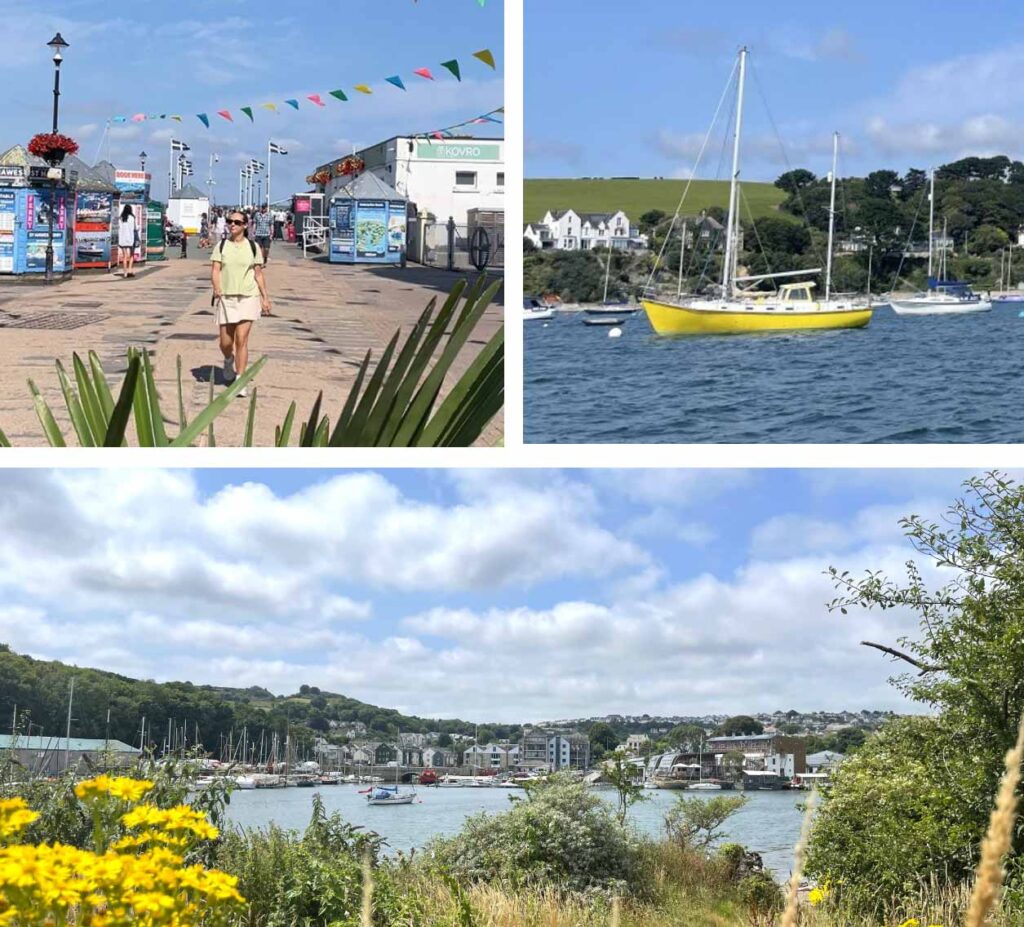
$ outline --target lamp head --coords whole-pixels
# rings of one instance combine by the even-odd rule
[[[59,32],[46,44],[54,50],[53,61],[58,67],[63,59],[61,49],[69,47],[68,43],[63,39]]]

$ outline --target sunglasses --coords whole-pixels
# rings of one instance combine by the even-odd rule
[[[229,219],[228,222],[229,225],[237,225],[242,226],[246,224],[244,221],[240,220]]]

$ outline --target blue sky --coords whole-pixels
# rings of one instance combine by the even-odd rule
[[[53,66],[46,43],[58,29],[69,44],[62,69],[61,128],[79,141],[85,161],[108,156],[119,167],[138,169],[138,152],[148,152],[147,169],[154,173],[154,194],[165,197],[169,134],[192,144],[196,182],[205,184],[211,152],[221,155],[213,174],[221,201],[237,199],[239,166],[255,156],[265,161],[268,136],[284,144],[291,153],[274,159],[273,190],[284,194],[306,189],[305,176],[326,160],[399,134],[429,131],[475,117],[503,105],[503,2],[490,0],[481,9],[476,0],[388,0],[380,3],[319,5],[274,3],[270,0],[222,0],[216,4],[195,0],[121,5],[67,0],[33,3],[28,0],[0,0],[0,20],[4,25],[4,52],[0,57],[0,76],[6,91],[0,127],[0,149],[50,128]],[[181,113],[185,120],[114,125],[104,140],[104,125],[113,115],[141,112]],[[306,94],[344,88],[351,102],[330,101],[323,110],[305,100]],[[489,47],[499,65],[496,72],[472,57],[473,52]],[[458,83],[439,63],[454,58],[460,61],[464,81]],[[412,75],[414,69],[426,66],[436,75],[434,83]],[[383,80],[399,73],[409,90],[404,93]],[[350,90],[358,82],[372,86],[372,97]],[[254,106],[255,122],[251,126],[238,107]],[[209,112],[212,129],[206,130],[194,114]],[[477,135],[501,134],[501,127],[479,126]],[[279,116],[258,107],[267,101],[279,103]],[[234,124],[214,114],[224,108],[233,110]],[[280,102],[287,98],[299,98],[299,112]]]
[[[968,154],[1024,156],[1024,85],[1019,76],[1024,51],[1024,6],[1005,0],[969,4],[969,14],[922,0],[877,0],[831,5],[799,0],[774,5],[752,0],[702,4],[637,0],[626,7],[610,0],[526,0],[525,97],[526,177],[621,176],[688,176],[741,44],[750,46],[753,69],[746,108],[744,176],[771,181],[787,167],[762,101],[762,91],[783,140],[789,163],[823,174],[829,170],[832,131],[844,136],[841,173],[857,176],[878,168],[930,167]],[[715,178],[719,147],[712,145],[713,155],[697,175]]]
[[[702,714],[797,709],[908,708],[887,683],[893,665],[858,641],[893,643],[916,628],[915,616],[901,611],[829,615],[825,606],[834,592],[824,572],[830,564],[856,572],[875,567],[898,577],[912,554],[897,525],[908,512],[937,517],[955,497],[965,472],[944,470],[627,470],[561,471],[523,470],[206,470],[5,470],[0,483],[0,637],[17,651],[146,678],[269,688],[287,694],[305,683],[420,715],[499,721],[548,720],[612,713]]]

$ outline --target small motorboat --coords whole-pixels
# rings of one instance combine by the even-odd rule
[[[590,317],[582,319],[583,324],[590,326],[603,326],[607,327],[614,326],[621,326],[628,320],[626,317],[614,316],[602,316]]]
[[[618,315],[632,315],[639,311],[640,306],[632,306],[628,304],[605,304],[598,306],[584,307],[584,313],[591,316]]]
[[[554,310],[532,297],[524,297],[523,304],[523,315],[522,317],[524,321],[549,320],[554,317]]]

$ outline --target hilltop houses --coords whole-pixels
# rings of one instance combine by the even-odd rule
[[[628,216],[621,210],[610,213],[586,213],[564,208],[564,210],[547,211],[542,221],[527,224],[524,229],[524,239],[529,240],[538,250],[591,250],[598,247],[625,250],[643,249],[647,247],[647,236],[631,225]]]

